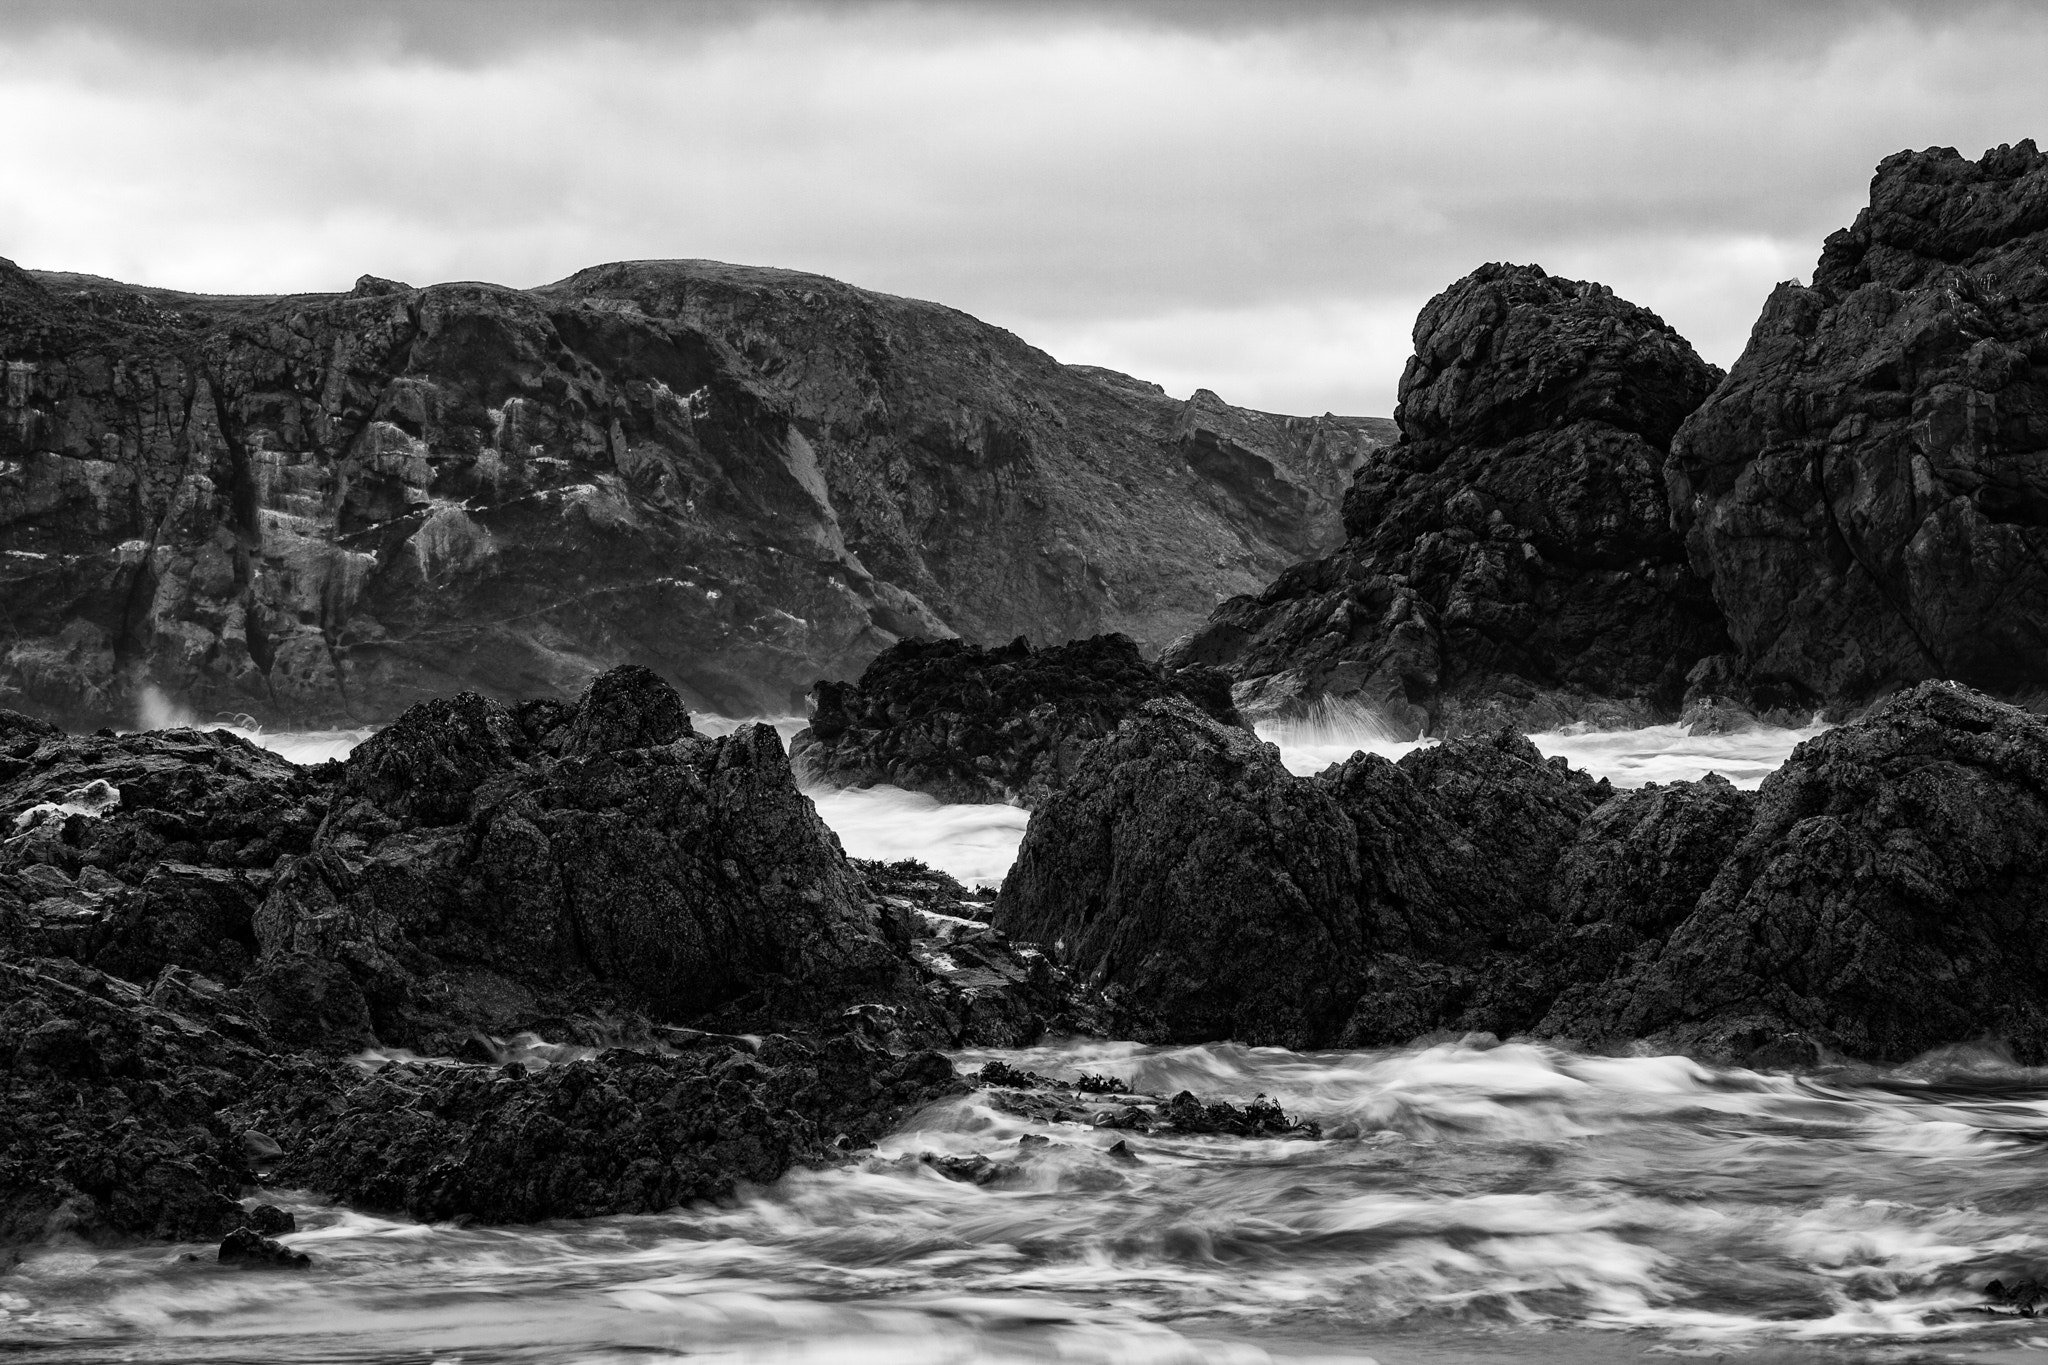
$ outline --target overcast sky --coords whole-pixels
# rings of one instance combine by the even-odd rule
[[[1901,148],[1954,144],[1966,153],[2048,132],[2048,4],[1659,0],[1498,3],[860,4],[446,3],[0,3],[0,253],[25,265],[212,292],[339,291],[365,271],[420,283],[469,278],[532,286],[614,258],[695,257],[799,268],[967,309],[1054,353],[1274,411],[1390,414],[1416,308],[1480,262],[1506,259],[1604,283],[1663,314],[1713,362],[1730,364],[1774,281],[1807,277],[1824,235],[1854,217],[1877,159]]]

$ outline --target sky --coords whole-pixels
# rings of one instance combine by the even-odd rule
[[[1253,3],[721,3],[315,0],[0,0],[0,254],[28,266],[222,294],[344,290],[365,272],[422,284],[468,278],[530,287],[608,260],[688,256],[799,269],[962,308],[1054,354],[1275,412],[1389,415],[1419,306],[1480,263],[1504,259],[1602,283],[1658,312],[1715,364],[1733,363],[1772,285],[1808,276],[1824,235],[1854,219],[1877,160],[1900,149],[1950,145],[1967,153],[2048,133],[2048,3],[1737,0],[1312,0]]]

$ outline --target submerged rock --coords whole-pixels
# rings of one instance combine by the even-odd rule
[[[1554,728],[1571,720],[1637,724],[1677,714],[1693,664],[1728,647],[1718,612],[1668,520],[1664,468],[1674,431],[1721,379],[1664,321],[1599,285],[1551,277],[1537,267],[1486,265],[1431,300],[1415,322],[1415,353],[1400,381],[1400,443],[1373,452],[1358,470],[1344,504],[1345,544],[1334,554],[1290,567],[1260,594],[1232,598],[1162,656],[1169,665],[1218,664],[1238,679],[1238,702],[1250,715],[1298,710],[1319,697],[1352,699],[1412,734]]]
[[[220,1245],[217,1258],[220,1263],[295,1269],[311,1267],[312,1258],[305,1253],[296,1251],[250,1227],[244,1226],[231,1231]]]
[[[1710,578],[1735,650],[1723,670],[1742,688],[1780,705],[1852,707],[1903,683],[1946,677],[2009,696],[2035,693],[2048,681],[2048,312],[2048,159],[2027,140],[1968,161],[1950,147],[1896,154],[1878,165],[1866,210],[1825,243],[1810,286],[1785,282],[1773,292],[1727,382],[1683,424],[1667,468],[1671,504],[1696,570]]]
[[[812,778],[838,785],[862,787],[885,783],[957,803],[1008,802],[1035,809],[1069,777],[1086,745],[1107,734],[1147,700],[1180,696],[1225,724],[1241,724],[1230,698],[1229,679],[1216,670],[1200,667],[1169,671],[1143,660],[1135,643],[1123,635],[1106,635],[1036,650],[1021,638],[1000,649],[984,649],[957,640],[905,641],[880,654],[855,683],[819,682],[809,696],[810,724],[792,743],[792,759]]]

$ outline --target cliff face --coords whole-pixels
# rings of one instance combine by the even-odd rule
[[[1850,703],[1921,678],[1951,678],[2012,695],[2048,684],[2048,160],[2029,140],[1970,161],[1947,148],[1890,156],[1876,170],[1868,209],[1827,241],[1810,287],[1781,284],[1766,304],[1746,350],[1719,391],[1684,423],[1668,469],[1671,503],[1697,569],[1710,576],[1737,652],[1725,671],[1766,696]]]
[[[1596,285],[1552,277],[1537,267],[1486,265],[1431,300],[1415,323],[1415,352],[1400,382],[1399,442],[1368,456],[1344,502],[1345,544],[1335,553],[1290,568],[1262,593],[1225,602],[1201,630],[1168,649],[1169,665],[1220,664],[1239,678],[1238,703],[1253,714],[1287,710],[1321,696],[1355,698],[1409,730],[1453,733],[1507,723],[1536,730],[1579,719],[1640,723],[1679,706],[1690,666],[1727,645],[1715,608],[1668,521],[1663,472],[1673,431],[1721,377],[1657,316]]]
[[[1205,392],[1184,403],[1127,376],[1059,363],[1005,332],[939,306],[866,292],[815,276],[689,261],[606,265],[536,290],[459,283],[422,289],[366,277],[347,295],[223,299],[26,271],[0,261],[0,631],[0,697],[75,724],[130,720],[147,688],[195,709],[297,724],[382,721],[419,698],[467,687],[492,695],[572,695],[601,667],[636,661],[668,676],[700,710],[783,711],[818,676],[847,676],[903,635],[1063,639],[1114,629],[1154,648],[1198,622],[1220,596],[1256,588],[1290,561],[1331,548],[1340,491],[1387,425],[1364,419],[1279,417],[1232,408]]]

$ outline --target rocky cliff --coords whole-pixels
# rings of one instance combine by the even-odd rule
[[[1638,724],[1679,707],[1692,664],[1727,647],[1718,612],[1670,524],[1664,489],[1666,454],[1677,426],[1721,378],[1660,318],[1596,284],[1554,278],[1535,266],[1486,265],[1431,300],[1415,323],[1415,352],[1400,382],[1399,443],[1373,452],[1359,470],[1344,502],[1345,543],[1335,553],[1293,566],[1262,592],[1225,602],[1202,629],[1168,649],[1169,665],[1219,664],[1239,678],[1239,703],[1252,715],[1288,710],[1320,696],[1354,697],[1410,732],[1455,733],[1509,723],[1534,730],[1576,720]]]
[[[533,291],[460,283],[420,289],[366,277],[348,295],[210,298],[0,265],[0,698],[75,724],[130,720],[148,688],[196,710],[295,723],[383,721],[420,698],[468,687],[495,696],[572,695],[601,667],[640,662],[676,682],[699,709],[781,712],[818,676],[852,676],[885,645],[909,634],[1054,641],[1115,629],[1154,649],[1199,621],[1221,596],[1255,589],[1290,561],[1331,547],[1343,483],[1385,431],[1370,419],[1290,419],[1232,408],[1205,391],[1182,403],[1126,375],[1067,365],[959,312],[790,272],[695,262],[617,263]]]
[[[1826,242],[1810,286],[1782,283],[1771,296],[1727,382],[1683,424],[1667,472],[1673,509],[1697,569],[1710,578],[1736,650],[1721,673],[1769,699],[1852,702],[1925,677],[1953,678],[2014,695],[2048,686],[2048,160],[2029,140],[1968,161],[1949,147],[1889,156],[1876,170],[1868,209]]]

